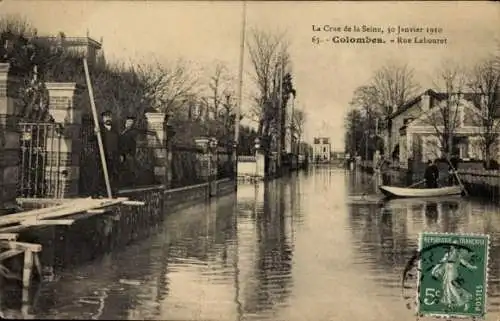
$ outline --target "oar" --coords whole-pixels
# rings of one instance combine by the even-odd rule
[[[112,198],[112,193],[108,171],[101,134],[100,129],[95,103],[90,75],[88,65],[86,58],[83,58],[83,62],[85,75],[87,84],[87,89],[89,94],[89,98],[94,121],[95,133],[96,133],[99,150],[104,177],[107,193],[108,198]]]
[[[446,159],[451,168],[453,173],[457,179],[458,182],[462,190],[465,194],[465,196],[468,196],[468,193],[461,181],[458,175],[456,170],[448,158],[447,156]]]
[[[425,179],[422,180],[407,187],[410,188],[416,186],[425,182],[427,180]]]

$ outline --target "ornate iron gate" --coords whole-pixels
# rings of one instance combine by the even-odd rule
[[[20,145],[19,196],[24,197],[33,197],[40,198],[45,197],[56,198],[63,197],[64,183],[64,173],[61,172],[61,163],[62,125],[52,122],[20,122]]]

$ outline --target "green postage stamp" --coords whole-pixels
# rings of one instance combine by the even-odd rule
[[[427,233],[421,233],[419,243],[419,272],[417,292],[417,313],[422,316],[477,318],[484,318],[486,313],[489,249],[489,235],[473,234]]]

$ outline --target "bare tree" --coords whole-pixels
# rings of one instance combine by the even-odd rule
[[[198,89],[198,80],[193,77],[189,65],[180,60],[168,66],[157,61],[155,63],[147,65],[137,65],[136,70],[141,79],[146,85],[146,99],[149,100],[153,108],[169,113],[176,113],[178,107],[183,105],[183,102],[192,96]]]
[[[494,148],[499,137],[500,127],[500,123],[498,120],[500,104],[500,67],[497,61],[498,57],[493,57],[484,60],[476,65],[472,70],[470,77],[470,81],[468,85],[477,99],[477,103],[481,108],[482,114],[478,122],[480,129],[480,143],[484,159],[487,163],[487,167],[490,167],[491,158]]]
[[[212,115],[210,118],[216,119],[219,115],[221,110],[222,105],[228,98],[226,97],[234,97],[234,78],[229,72],[225,64],[219,62],[215,64],[208,81],[208,92],[205,96],[201,98],[205,107],[207,110],[207,114]]]
[[[276,139],[282,139],[277,136],[282,125],[281,114],[282,116],[279,93],[281,80],[279,76],[284,76],[291,66],[289,55],[287,51],[288,45],[283,35],[269,33],[258,30],[253,30],[250,34],[248,46],[251,61],[254,71],[254,80],[257,86],[258,93],[254,96],[255,105],[253,111],[254,115],[258,117],[258,135],[266,139],[273,135]]]
[[[37,30],[23,17],[19,15],[7,15],[0,18],[0,33],[8,32],[8,33],[25,36],[26,37],[30,37],[36,34]]]
[[[293,113],[292,126],[292,134],[293,132],[297,133],[298,138],[297,139],[297,143],[299,147],[302,139],[302,134],[303,136],[306,120],[306,113],[301,109],[296,108]]]
[[[460,125],[460,106],[462,97],[466,84],[466,78],[464,70],[457,64],[451,61],[444,61],[438,73],[434,85],[441,94],[442,100],[430,109],[426,111],[423,117],[423,121],[428,125],[433,127],[438,140],[439,146],[435,146],[441,151],[441,155],[436,155],[445,157],[449,159],[452,155],[453,151],[453,138],[457,129]]]
[[[394,112],[394,108],[402,106],[405,102],[417,94],[419,86],[414,77],[414,70],[406,64],[401,65],[393,64],[388,64],[375,72],[371,85],[375,90],[368,91],[376,94],[376,98],[371,98],[377,105],[377,107],[384,116],[388,116]]]
[[[393,147],[390,145],[391,139],[390,125],[385,122],[392,113],[396,111],[396,108],[403,106],[405,102],[414,97],[417,93],[420,87],[416,81],[414,75],[414,70],[405,64],[400,65],[396,64],[389,64],[382,67],[376,71],[368,85],[361,86],[356,89],[353,95],[351,106],[360,109],[366,117],[364,117],[365,122],[364,127],[372,132],[377,123],[379,130],[386,129],[386,142],[387,152],[390,153]]]

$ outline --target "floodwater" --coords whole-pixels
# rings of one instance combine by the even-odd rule
[[[348,204],[346,195],[373,191],[373,185],[369,176],[332,168],[319,168],[264,184],[239,186],[238,194],[216,199],[209,205],[198,205],[170,215],[157,235],[110,254],[85,266],[65,272],[55,281],[43,284],[33,305],[18,313],[18,317],[45,319],[212,320],[281,320],[285,321],[318,320],[402,321],[416,319],[402,295],[401,281],[403,269],[417,245],[418,232],[427,231],[490,233],[491,241],[488,309],[487,320],[500,320],[500,262],[497,258],[500,253],[500,209],[480,202],[459,199],[431,202],[410,201],[382,206],[371,204]],[[13,315],[15,311],[4,306],[3,313]]]

